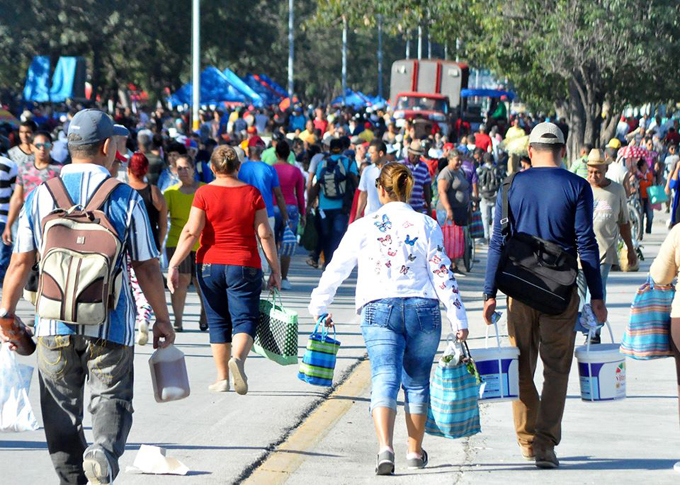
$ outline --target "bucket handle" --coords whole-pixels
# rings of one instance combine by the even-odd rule
[[[499,332],[497,322],[494,322],[493,325],[495,329],[496,338],[497,342],[497,347],[499,351],[498,366],[498,370],[499,388],[501,393],[499,398],[504,398],[505,394],[503,377],[502,368],[502,361],[500,355],[501,346]],[[488,350],[489,346],[488,339],[489,341],[489,330],[490,326],[488,324],[486,327],[485,346]],[[509,388],[508,391],[509,394]]]
[[[605,323],[590,328],[588,334],[588,338],[586,346],[586,354],[589,355],[590,351],[591,343],[591,339],[594,335],[597,328],[607,327],[609,332],[612,343],[614,343],[614,339],[612,330],[610,325],[608,321],[603,322]],[[592,370],[592,364],[588,358],[588,362],[589,382],[590,390],[591,402],[595,402],[594,395],[593,381]]]

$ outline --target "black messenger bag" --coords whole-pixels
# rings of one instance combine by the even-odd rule
[[[499,265],[495,279],[498,289],[508,296],[546,314],[555,315],[561,314],[568,308],[576,281],[578,270],[576,258],[554,243],[525,233],[510,234],[508,193],[515,174],[504,180],[502,206],[501,231],[504,241]]]

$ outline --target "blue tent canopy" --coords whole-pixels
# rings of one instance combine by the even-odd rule
[[[28,71],[25,85],[23,95],[25,101],[40,102],[49,102],[50,68],[50,56],[34,56]]]
[[[251,89],[261,96],[264,101],[265,105],[270,105],[277,104],[281,98],[276,95],[270,90],[261,84],[252,74],[248,74],[242,79],[244,83],[248,85]]]
[[[205,105],[212,104],[218,104],[222,102],[231,102],[250,103],[250,100],[230,84],[224,74],[216,68],[211,66],[207,68],[201,73],[200,80],[200,103]],[[168,99],[174,104],[193,104],[192,91],[192,83],[186,83]]]
[[[377,96],[373,97],[366,95],[361,92],[355,92],[348,88],[345,90],[345,101],[346,105],[356,108],[365,108],[369,106],[374,107],[384,106],[386,104],[386,100]],[[331,101],[331,105],[342,105],[343,101],[343,97],[339,96]]]
[[[249,99],[252,104],[257,107],[262,107],[264,104],[264,98],[247,84],[232,71],[227,67],[222,73],[230,84],[239,92]]]
[[[269,85],[275,91],[283,98],[288,97],[288,93],[286,89],[281,86],[272,79],[266,75],[264,74],[260,74],[259,77]]]
[[[513,100],[516,96],[514,92],[489,89],[461,89],[461,97],[482,97],[499,98],[505,95],[509,100]]]

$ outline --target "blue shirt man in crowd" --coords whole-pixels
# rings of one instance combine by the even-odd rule
[[[592,297],[590,304],[599,322],[606,322],[607,316],[599,267],[599,252],[593,229],[593,194],[586,180],[560,167],[565,151],[564,135],[557,126],[551,123],[541,123],[531,131],[529,153],[533,167],[516,175],[508,191],[510,225],[512,233],[526,233],[557,244],[565,251],[580,258],[583,271]],[[522,455],[527,459],[534,460],[538,468],[555,468],[560,466],[554,451],[561,439],[561,423],[565,405],[569,373],[573,357],[576,334],[575,330],[579,301],[575,286],[568,309],[561,314],[551,315],[538,311],[519,301],[509,297],[507,305],[508,331],[511,343],[519,348],[519,401],[513,402],[515,428]],[[496,286],[495,279],[501,257],[503,238],[501,234],[502,189],[496,201],[495,227],[489,248],[484,295],[484,319],[489,325],[496,306]],[[534,374],[538,354],[543,362],[545,380],[540,398],[534,383]]]

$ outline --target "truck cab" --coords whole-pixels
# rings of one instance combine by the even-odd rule
[[[406,119],[414,122],[418,136],[428,135],[434,131],[438,131],[447,136],[449,130],[450,118],[449,114],[450,110],[448,97],[443,95],[422,93],[406,92],[398,95],[394,104],[394,116],[398,127],[402,127]]]

